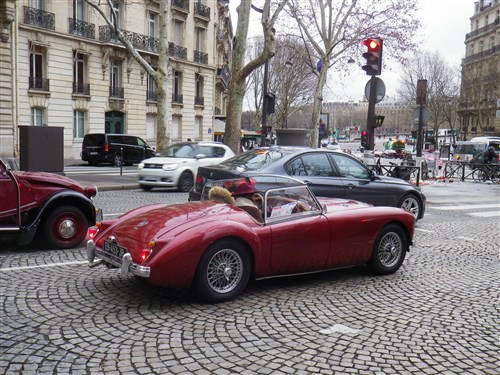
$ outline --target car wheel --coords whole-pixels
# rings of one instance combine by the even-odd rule
[[[143,189],[145,191],[150,191],[152,188],[152,186],[146,185],[140,185],[141,189]]]
[[[119,167],[122,165],[122,160],[120,155],[119,154],[115,154],[113,158],[113,162],[114,166]]]
[[[65,249],[75,247],[81,243],[86,238],[88,227],[88,222],[87,218],[82,211],[74,207],[68,206],[61,206],[50,212],[44,221],[43,233],[47,235],[46,241],[52,246]]]
[[[418,220],[420,212],[421,212],[421,204],[419,200],[413,195],[411,194],[406,194],[400,201],[398,205],[398,207],[402,208],[410,212],[414,215],[415,219]]]
[[[186,171],[181,174],[178,184],[178,189],[183,192],[189,192],[193,186],[194,182],[192,174]]]
[[[407,246],[407,239],[402,229],[396,225],[386,225],[378,235],[374,246],[371,258],[368,265],[373,273],[380,275],[384,275],[393,273],[399,269],[403,262],[406,254]]]
[[[250,269],[251,265],[249,253],[242,244],[234,240],[222,240],[211,245],[203,255],[198,265],[193,286],[199,298],[208,302],[225,302],[233,299],[241,293],[247,285],[250,277]]]

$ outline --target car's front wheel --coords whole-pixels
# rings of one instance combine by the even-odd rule
[[[194,185],[194,181],[193,176],[190,172],[186,171],[181,174],[181,175],[179,179],[178,188],[180,191],[185,192],[189,192],[193,186]]]
[[[75,247],[81,243],[86,238],[88,227],[88,220],[82,211],[77,208],[70,206],[61,206],[50,212],[44,221],[43,230],[42,234],[47,235],[46,239],[49,245],[58,248],[66,249]]]
[[[418,220],[421,210],[421,204],[419,200],[413,195],[411,194],[406,194],[400,201],[398,205],[398,207],[402,208],[410,212],[414,215],[415,219]]]
[[[407,248],[407,239],[403,230],[397,225],[393,224],[385,226],[378,235],[373,249],[371,258],[368,264],[373,273],[380,275],[390,274],[396,272],[400,267],[405,259]]]
[[[150,191],[152,188],[152,186],[146,185],[141,184],[140,186],[142,190],[143,189],[145,191]]]
[[[211,245],[203,255],[198,265],[194,282],[193,287],[199,298],[208,302],[223,302],[231,300],[243,292],[249,281],[251,270],[251,263],[249,253],[242,244],[234,240],[222,240]]]

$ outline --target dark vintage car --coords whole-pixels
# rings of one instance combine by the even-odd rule
[[[101,264],[109,268],[120,268],[123,275],[134,275],[145,279],[152,284],[170,288],[192,288],[201,299],[211,302],[221,302],[231,300],[243,292],[249,280],[332,269],[367,264],[373,273],[381,275],[393,273],[399,269],[412,242],[415,219],[407,210],[390,207],[375,207],[359,201],[316,197],[306,184],[291,178],[279,176],[261,176],[257,177],[216,181],[205,185],[201,201],[172,205],[161,204],[145,206],[131,211],[114,220],[103,221],[89,231],[90,239],[87,244],[87,257],[91,267]]]
[[[189,201],[199,200],[204,184],[209,181],[239,177],[254,176],[261,174],[273,174],[293,177],[307,183],[313,192],[318,196],[352,199],[369,203],[376,206],[388,206],[404,208],[413,213],[417,220],[424,217],[426,198],[420,189],[401,179],[384,176],[378,176],[357,159],[344,153],[330,150],[292,147],[274,146],[270,148],[263,148],[252,150],[229,159],[219,164],[205,167],[200,167],[195,181],[195,185],[189,194]]]
[[[89,226],[95,225],[96,211],[91,198],[97,194],[97,188],[93,186],[84,187],[72,180],[60,175],[42,172],[24,172],[11,170],[0,159],[0,235],[2,239],[16,239],[19,245],[29,245],[37,235],[51,246],[58,248],[71,248],[81,244],[86,237]]]

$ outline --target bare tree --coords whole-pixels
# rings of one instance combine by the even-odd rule
[[[271,16],[271,0],[265,0],[262,12],[261,24],[262,24],[264,39],[264,49],[256,58],[245,64],[246,49],[249,25],[251,6],[251,0],[243,0],[237,8],[238,16],[238,20],[235,37],[233,38],[230,92],[227,109],[227,115],[225,129],[224,141],[235,153],[239,152],[240,147],[242,107],[246,89],[246,80],[250,73],[270,59],[276,53],[275,46],[275,31],[274,27],[277,18],[288,0],[280,0],[274,9],[274,13]]]
[[[411,64],[406,65],[405,73],[402,77],[401,82],[401,87],[398,91],[399,95],[405,99],[408,103],[415,103],[417,80],[422,79],[427,79],[427,106],[431,115],[430,124],[434,130],[434,134],[437,135],[440,128],[449,128],[454,130],[456,123],[456,117],[450,109],[454,106],[456,114],[457,101],[459,94],[459,77],[456,71],[452,69],[439,52],[422,51],[415,54]]]
[[[416,14],[418,2],[403,0],[344,0],[340,1],[328,0],[289,0],[287,8],[288,14],[294,18],[298,24],[300,35],[305,42],[313,47],[313,58],[318,60],[317,68],[314,72],[317,80],[314,92],[314,106],[312,114],[311,147],[319,147],[318,127],[323,98],[323,89],[326,82],[329,69],[335,65],[337,69],[342,68],[343,58],[349,52],[360,50],[362,40],[373,35],[384,38],[385,54],[401,59],[407,50],[413,48],[412,43],[408,43],[421,24]]]
[[[124,32],[118,26],[118,18],[114,8],[112,0],[86,0],[84,1],[99,13],[109,26],[115,37],[120,41],[135,60],[153,79],[156,85],[157,91],[157,142],[156,147],[158,151],[163,150],[170,140],[170,135],[166,130],[166,126],[168,119],[168,110],[169,106],[168,97],[168,89],[169,85],[168,74],[169,55],[168,40],[168,25],[170,4],[168,0],[159,0],[159,22],[158,57],[158,66],[156,70],[145,60],[137,50]]]

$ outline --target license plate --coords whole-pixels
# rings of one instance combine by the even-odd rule
[[[122,247],[115,243],[105,239],[104,244],[104,251],[109,254],[111,254],[115,256],[120,258],[126,253],[126,249]]]
[[[97,152],[91,152],[88,154],[92,155],[96,155],[99,153]]]

